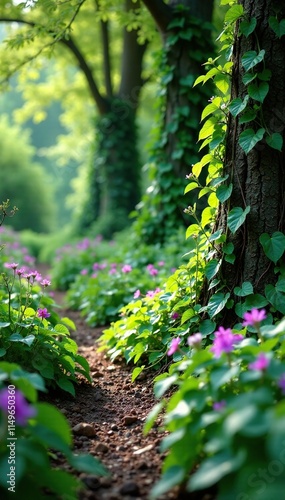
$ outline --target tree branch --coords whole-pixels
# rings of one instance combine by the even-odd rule
[[[156,23],[159,30],[163,33],[165,33],[170,22],[172,18],[172,10],[169,5],[165,4],[163,0],[142,0],[144,4],[149,11]]]
[[[103,53],[103,65],[104,77],[106,89],[106,93],[109,98],[112,98],[113,94],[111,76],[111,67],[110,56],[109,29],[109,25],[108,21],[100,20],[101,30],[102,43]]]
[[[57,35],[56,36],[52,33],[47,32],[47,35],[53,36],[53,40],[40,49],[36,54],[25,61],[17,67],[14,71],[15,72],[22,66],[28,62],[36,58],[44,49],[52,46],[59,42],[68,47],[75,57],[80,68],[85,76],[90,92],[97,106],[100,113],[102,114],[106,112],[107,102],[104,98],[99,91],[98,87],[93,76],[92,71],[85,59],[83,55],[71,37],[67,39],[61,38]],[[1,17],[0,22],[5,22],[10,23],[15,22],[20,24],[24,24],[33,27],[37,27],[36,23],[18,18],[9,18]]]

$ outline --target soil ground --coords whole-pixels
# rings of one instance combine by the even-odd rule
[[[56,293],[55,301],[62,304],[61,316],[67,316],[75,322],[77,330],[71,334],[79,347],[79,351],[89,362],[93,379],[92,384],[80,381],[76,389],[76,398],[62,392],[49,395],[50,400],[67,418],[73,430],[74,438],[74,452],[94,455],[104,464],[110,473],[110,477],[100,477],[84,473],[78,475],[87,487],[79,495],[79,500],[148,500],[151,489],[160,476],[163,456],[160,452],[159,447],[163,435],[159,428],[159,423],[144,437],[143,428],[146,417],[156,402],[153,393],[153,373],[146,375],[135,382],[131,383],[132,368],[122,363],[112,363],[104,353],[97,350],[96,342],[103,329],[88,327],[78,312],[64,309],[64,294]],[[192,494],[174,490],[163,496],[159,500],[189,499],[194,500],[212,500],[213,496],[207,493]],[[57,466],[65,468],[66,466],[62,457],[58,453]]]

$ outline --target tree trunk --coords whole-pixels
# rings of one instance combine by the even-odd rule
[[[274,271],[274,265],[265,255],[259,239],[263,233],[267,233],[271,236],[276,231],[285,231],[284,207],[285,179],[284,146],[282,152],[271,148],[265,140],[259,143],[246,155],[238,143],[239,136],[242,131],[253,126],[252,123],[240,125],[238,117],[230,117],[226,147],[225,173],[232,177],[233,189],[228,210],[237,207],[244,208],[250,205],[250,211],[243,226],[234,234],[229,234],[228,242],[234,242],[236,258],[234,266],[224,262],[223,272],[230,290],[246,281],[252,282],[255,292],[264,293],[265,284],[276,282],[276,275]],[[235,38],[233,59],[234,61],[232,87],[232,99],[238,97],[244,98],[247,90],[242,81],[244,70],[240,61],[245,52],[253,49],[258,53],[261,49],[265,50],[265,67],[271,70],[272,76],[269,82],[269,91],[262,105],[262,113],[265,126],[270,133],[280,133],[283,137],[283,145],[285,138],[284,128],[285,122],[284,116],[285,106],[285,36],[278,38],[268,24],[269,16],[275,16],[275,8],[278,3],[278,19],[285,18],[285,6],[272,0],[243,0],[242,2],[246,14],[251,18],[256,18],[257,24],[254,35],[247,37],[238,35],[238,30]],[[221,208],[219,226],[223,228],[225,224],[225,208]],[[263,68],[258,67],[261,72]]]

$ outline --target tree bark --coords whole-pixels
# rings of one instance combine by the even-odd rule
[[[236,257],[234,267],[225,262],[222,270],[230,289],[240,285],[245,281],[249,281],[253,284],[255,292],[264,293],[264,288],[267,283],[275,284],[276,280],[273,263],[266,257],[259,240],[262,233],[267,233],[271,236],[276,231],[284,232],[285,228],[284,212],[285,208],[285,177],[284,146],[282,152],[272,149],[264,140],[246,155],[241,148],[238,141],[241,132],[253,124],[241,125],[238,118],[230,117],[227,138],[226,150],[225,173],[232,177],[233,189],[229,208],[250,206],[250,212],[247,216],[245,224],[234,234],[229,234],[229,241],[234,242]],[[262,111],[265,125],[271,133],[277,132],[282,134],[284,145],[285,137],[285,121],[284,117],[285,107],[285,36],[278,38],[268,24],[269,17],[275,15],[275,7],[278,6],[278,18],[285,18],[285,6],[272,0],[242,0],[246,15],[257,18],[256,36],[238,36],[238,28],[235,39],[233,61],[232,98],[239,97],[243,98],[246,93],[246,88],[242,81],[244,70],[241,63],[242,56],[249,50],[265,49],[265,67],[271,70],[272,76],[269,82],[269,91],[262,105]],[[225,215],[223,207],[220,212],[220,227],[225,229]]]

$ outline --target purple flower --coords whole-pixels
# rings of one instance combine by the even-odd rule
[[[181,315],[177,312],[173,312],[171,316],[171,319],[175,320],[179,318],[180,316]]]
[[[160,267],[164,266],[165,265],[165,261],[159,261],[158,264]]]
[[[169,349],[167,353],[168,356],[170,356],[176,352],[179,348],[179,343],[180,345],[181,339],[179,338],[173,338],[171,342],[171,344]]]
[[[84,270],[83,268],[80,272],[81,275],[87,275],[88,274],[88,270],[84,268]]]
[[[18,269],[17,268],[16,273],[19,277],[20,276],[25,273],[26,269],[25,267],[22,267]]]
[[[123,265],[121,270],[122,270],[123,273],[128,273],[132,271],[132,269],[131,265],[127,264]]]
[[[188,337],[187,342],[189,346],[199,348],[201,344],[202,338],[202,334],[199,332],[195,334]]]
[[[20,264],[16,263],[12,262],[14,263],[5,263],[4,265],[6,268],[15,270],[18,266]]]
[[[37,315],[39,318],[46,319],[46,318],[50,317],[50,313],[47,310],[47,308],[39,308],[37,311]]]
[[[28,404],[23,395],[20,391],[16,389],[14,394],[12,395],[16,397],[11,399],[12,393],[8,388],[5,388],[0,391],[0,407],[4,413],[8,413],[8,405],[11,406],[12,400],[15,405],[15,416],[16,424],[20,426],[25,426],[28,420],[36,415],[36,409],[32,406]]]
[[[134,296],[135,299],[139,298],[141,294],[140,290],[139,289],[135,291]]]
[[[51,285],[51,283],[48,279],[44,279],[39,283],[44,287],[46,287]]]
[[[285,395],[285,374],[284,372],[278,382],[278,386],[279,386],[283,394]]]
[[[264,353],[260,353],[257,358],[254,362],[248,365],[249,369],[253,370],[257,370],[261,371],[266,370],[270,362],[266,355]]]
[[[230,328],[226,329],[219,327],[218,331],[214,332],[215,337],[213,345],[211,350],[216,358],[220,357],[224,353],[228,353],[234,350],[234,345],[239,341],[243,340],[243,335],[233,334]]]
[[[101,269],[100,268],[100,264],[96,262],[95,262],[92,267],[94,271]]]
[[[114,267],[109,270],[109,275],[113,275],[117,273],[116,269]]]
[[[259,325],[259,323],[267,317],[265,309],[261,309],[259,310],[255,308],[250,311],[244,313],[243,318],[244,318],[243,325],[244,326],[252,326],[254,327]]]
[[[213,409],[216,411],[220,411],[225,408],[226,404],[226,401],[224,400],[222,400],[218,402],[214,402],[213,405]]]
[[[157,269],[153,267],[154,268],[149,269],[149,274],[152,276],[156,276],[158,274],[158,270]]]

